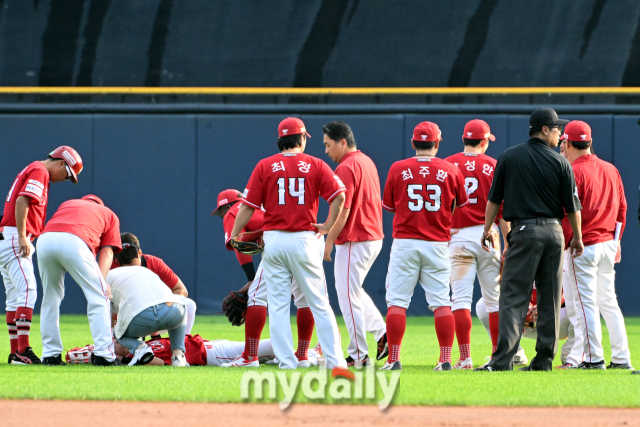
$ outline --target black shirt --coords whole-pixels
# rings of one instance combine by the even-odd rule
[[[498,159],[492,185],[488,197],[489,201],[499,204],[504,201],[503,216],[506,221],[528,219],[542,217],[563,219],[565,212],[574,213],[582,209],[578,196],[572,167],[564,157],[550,148],[544,140],[537,138],[531,138],[527,143],[521,144],[506,150]]]

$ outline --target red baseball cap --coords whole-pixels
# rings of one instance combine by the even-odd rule
[[[589,141],[592,139],[590,126],[586,123],[582,121],[572,121],[565,126],[564,133],[559,139],[579,142],[580,141]]]
[[[413,140],[421,142],[428,142],[439,141],[442,139],[440,130],[437,124],[430,122],[426,121],[421,123],[416,126],[413,132]]]
[[[492,141],[495,141],[495,136],[490,133],[490,127],[484,120],[475,119],[468,122],[465,126],[464,131],[463,138],[470,139],[485,139],[487,138]]]
[[[49,158],[58,159],[64,160],[67,166],[67,169],[70,174],[71,180],[74,184],[78,183],[77,175],[82,171],[83,167],[83,162],[81,158],[77,152],[71,147],[67,146],[60,146],[55,150],[49,153]]]
[[[89,200],[94,202],[100,205],[104,206],[104,204],[102,200],[98,197],[94,195],[90,194],[89,194],[82,197],[81,200]]]
[[[211,212],[211,215],[221,216],[219,209],[223,206],[235,203],[239,201],[242,193],[237,190],[233,189],[228,189],[219,193],[217,200],[217,208]]]
[[[307,132],[303,121],[300,119],[292,117],[288,117],[281,122],[278,127],[278,136],[281,137],[292,135],[301,134],[306,134],[309,138],[311,135]]]

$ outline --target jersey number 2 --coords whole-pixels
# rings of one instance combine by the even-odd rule
[[[469,198],[469,203],[472,204],[476,204],[478,203],[478,199],[477,197],[473,198],[469,197],[479,188],[478,179],[474,177],[466,177],[465,179],[465,183],[467,195]]]
[[[426,185],[426,190],[428,198],[425,202],[423,196],[418,192],[422,192],[423,188],[423,184],[410,184],[407,188],[408,197],[413,201],[409,201],[408,206],[411,211],[418,212],[424,207],[427,211],[434,212],[438,211],[441,206],[441,189],[439,185],[433,184]]]
[[[288,178],[288,191],[290,196],[299,198],[298,199],[297,205],[304,205],[305,203],[304,197],[305,193],[305,178]],[[286,180],[283,176],[277,180],[279,197],[278,198],[278,205],[285,205],[286,203],[285,196],[287,191],[285,187],[286,187]],[[297,191],[296,188],[296,180],[297,182]]]

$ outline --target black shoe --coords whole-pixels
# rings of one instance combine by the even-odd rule
[[[630,364],[624,363],[619,364],[611,362],[610,363],[606,368],[609,369],[616,369],[629,370],[633,371],[634,369]]]
[[[347,362],[347,366],[350,367],[354,367],[358,369],[372,365],[371,364],[371,362],[368,356],[369,355],[366,355],[363,360],[359,361],[356,362],[351,356],[349,356],[344,360]]]
[[[15,352],[14,360],[10,363],[17,365],[37,364],[41,364],[41,360],[33,351],[31,347],[27,347],[23,353]]]
[[[95,366],[119,366],[122,364],[116,359],[112,360],[114,361],[109,361],[104,358],[104,357],[92,355],[92,364]]]
[[[539,368],[532,367],[531,365],[517,369],[520,371],[542,371],[540,372],[546,371],[550,371],[553,369],[551,368],[547,369]]]
[[[42,360],[42,364],[47,365],[55,366],[58,365],[65,365],[67,364],[62,361],[61,355],[56,355],[58,356],[52,356],[43,358]]]
[[[640,371],[634,371],[630,374],[635,375],[640,375]]]
[[[382,338],[378,341],[377,346],[377,353],[376,360],[381,360],[386,357],[388,356],[389,352],[387,338],[387,334],[385,333]]]
[[[473,371],[490,372],[491,372],[498,371],[492,367],[488,365],[484,365],[474,369]]]
[[[347,364],[348,367],[353,367],[355,363],[355,360],[350,356],[348,356],[345,360]]]
[[[6,363],[11,364],[12,364],[13,360],[15,360],[15,355],[14,353],[10,353],[8,358],[8,362]]]
[[[392,363],[389,363],[388,360],[385,364],[380,370],[402,370],[402,367],[400,361],[396,361]]]
[[[577,366],[577,369],[592,370],[606,370],[605,364],[603,359],[603,361],[590,363],[591,362],[583,362]]]

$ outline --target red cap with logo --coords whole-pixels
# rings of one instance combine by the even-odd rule
[[[430,122],[426,121],[421,123],[416,126],[413,132],[413,140],[421,142],[432,142],[441,140],[441,132],[437,124]]]
[[[49,158],[58,159],[64,160],[67,166],[67,172],[69,173],[71,181],[75,184],[79,183],[78,182],[77,175],[82,171],[83,167],[83,163],[81,158],[77,152],[72,148],[68,146],[61,146],[49,154]]]
[[[90,194],[89,194],[82,197],[81,200],[85,200],[92,201],[100,205],[104,206],[104,204],[102,200],[98,197],[94,195]]]
[[[281,137],[292,135],[301,134],[306,134],[308,137],[312,137],[307,131],[306,133],[306,128],[302,120],[297,118],[289,117],[282,121],[279,125],[278,130],[278,136]]]
[[[559,139],[579,142],[580,141],[589,141],[592,139],[590,126],[586,123],[582,121],[572,121],[565,126],[564,134]]]
[[[475,119],[468,122],[465,126],[464,131],[463,138],[468,139],[474,139],[478,140],[483,139],[488,139],[495,142],[495,136],[491,134],[489,125],[485,121],[477,119]]]
[[[217,208],[211,212],[211,215],[221,216],[220,209],[223,206],[234,203],[239,201],[242,193],[237,190],[233,189],[228,189],[219,193],[217,200]]]

